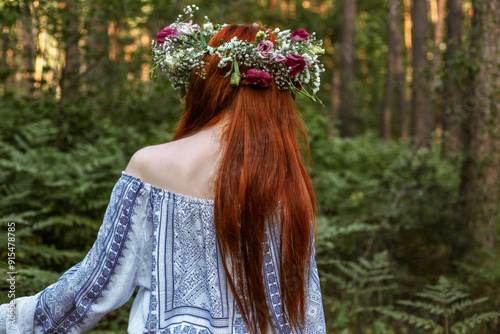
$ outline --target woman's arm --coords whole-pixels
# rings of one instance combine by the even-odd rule
[[[150,251],[145,251],[147,238],[149,233],[145,225],[148,197],[147,192],[137,180],[124,175],[116,184],[96,241],[84,260],[70,269],[54,284],[34,296],[16,299],[16,311],[14,323],[9,316],[9,304],[1,305],[0,310],[0,333],[40,333],[56,331],[66,333],[80,333],[89,330],[107,313],[121,306],[131,297],[138,282],[138,272],[144,273],[144,266],[151,263]]]

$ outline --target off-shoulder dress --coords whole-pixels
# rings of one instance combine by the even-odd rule
[[[89,331],[107,313],[119,307],[129,300],[138,286],[129,319],[128,333],[244,334],[248,332],[228,285],[221,261],[214,228],[214,200],[196,198],[168,191],[149,184],[134,176],[123,172],[112,191],[111,198],[95,243],[85,258],[62,275],[58,281],[36,295],[15,299],[15,322],[11,322],[9,304],[0,306],[0,333],[83,333]],[[264,260],[263,271],[268,304],[274,323],[272,333],[294,333],[283,318],[280,293],[278,260],[279,252],[275,228],[269,227],[265,230]],[[324,315],[317,269],[313,255],[308,286],[306,324],[297,333],[326,334]]]

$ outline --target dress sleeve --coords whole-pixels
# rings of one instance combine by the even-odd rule
[[[58,281],[36,295],[15,299],[15,323],[9,316],[9,304],[1,305],[0,310],[0,334],[5,333],[81,333],[89,330],[107,313],[123,305],[132,295],[136,286],[141,284],[140,274],[145,272],[143,267],[151,261],[151,253],[147,251],[146,242],[149,232],[145,224],[147,220],[148,192],[141,181],[123,174],[115,186],[95,243],[83,260],[63,274]]]
[[[313,252],[311,260],[310,275],[308,287],[309,288],[308,295],[307,305],[306,310],[306,321],[304,333],[309,334],[321,334],[326,333],[326,328],[323,304],[320,283],[317,266],[315,259],[315,252]]]

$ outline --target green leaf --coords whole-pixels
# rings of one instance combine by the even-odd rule
[[[467,333],[469,330],[474,328],[481,323],[500,318],[500,312],[486,312],[488,313],[476,314],[460,322],[455,323],[450,329],[454,333]]]

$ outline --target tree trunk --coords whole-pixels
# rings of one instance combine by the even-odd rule
[[[442,99],[444,112],[443,116],[444,146],[445,153],[456,153],[460,151],[461,129],[461,120],[463,117],[462,101],[463,95],[460,85],[463,71],[459,66],[455,65],[461,47],[462,39],[461,37],[462,33],[463,15],[462,8],[462,0],[448,0],[447,4],[448,14],[446,18],[446,22],[448,37],[447,47],[444,57],[445,69],[443,79],[443,94]]]
[[[433,117],[430,107],[430,97],[429,64],[427,60],[427,49],[426,45],[428,25],[427,12],[427,0],[414,0],[412,10],[412,19],[413,23],[412,34],[412,43],[413,57],[412,61],[413,69],[412,113],[412,133],[414,144],[419,147],[431,145],[431,138],[433,127]]]
[[[61,91],[58,109],[57,125],[58,129],[58,134],[56,144],[59,148],[64,148],[63,135],[65,131],[64,124],[67,120],[67,116],[65,111],[67,102],[74,103],[78,95],[78,91],[80,79],[80,63],[78,45],[80,38],[79,5],[77,1],[69,4],[65,7],[66,12],[63,17],[65,18],[65,29],[62,37],[64,44],[65,60],[61,75],[59,82],[60,91]]]
[[[100,89],[110,83],[107,81],[114,76],[109,72],[110,68],[109,63],[110,38],[108,32],[108,18],[102,4],[96,0],[91,0],[89,14],[87,23],[87,49],[85,61],[86,61],[87,69],[86,73],[89,77],[89,84],[96,89]],[[117,58],[118,47],[114,47],[114,54]]]
[[[24,69],[24,80],[26,93],[30,96],[33,94],[34,86],[34,69],[35,49],[34,40],[33,23],[33,19],[30,6],[31,6],[31,3],[27,1],[23,8],[23,16],[22,20],[23,26],[23,47]]]
[[[63,67],[63,71],[60,82],[61,90],[61,101],[66,99],[73,100],[78,94],[78,89],[80,77],[79,73],[80,71],[80,60],[78,46],[80,36],[79,4],[75,2],[72,4],[68,4],[65,23],[66,29],[63,37],[64,41],[65,61],[65,66]]]
[[[432,8],[433,35],[432,60],[431,89],[433,93],[439,89],[441,78],[440,70],[442,66],[442,54],[441,50],[443,43],[443,31],[445,19],[445,0],[431,0],[433,9]],[[443,101],[437,95],[433,103],[435,114],[434,118],[436,131],[438,136],[442,136],[443,120]]]
[[[445,0],[434,0],[436,8],[435,7],[436,12],[436,16],[434,24],[434,42],[433,59],[435,74],[439,68],[440,62],[440,45],[443,40],[443,30],[445,19]]]
[[[406,101],[406,92],[405,87],[412,84],[411,80],[412,72],[411,67],[406,73],[404,72],[403,59],[399,58],[397,63],[398,89],[398,98],[401,102],[400,109],[400,137],[405,140],[409,135],[409,120],[408,109]],[[404,18],[403,29],[403,37],[400,43],[400,47],[403,48],[403,43],[405,45],[408,59],[412,59],[412,34],[411,5],[410,0],[403,0],[403,14]],[[398,53],[402,54],[402,51]]]
[[[332,78],[331,101],[331,124],[332,134],[335,135],[337,134],[338,121],[339,117],[338,115],[339,111],[339,91],[340,83],[339,70],[335,66],[332,70]]]
[[[386,78],[384,90],[384,94],[382,118],[382,136],[385,143],[390,142],[392,135],[391,116],[392,118],[392,97],[394,70],[395,47],[394,38],[395,22],[397,19],[397,0],[389,0],[389,25],[387,42],[388,48],[386,60]]]
[[[8,87],[8,78],[10,77],[11,69],[9,64],[8,59],[9,58],[7,54],[10,47],[10,40],[8,36],[8,33],[2,33],[2,55],[0,65],[0,73],[3,79],[5,75],[4,83],[6,87],[7,85]]]
[[[389,0],[389,12],[390,18],[388,36],[388,48],[386,69],[386,79],[383,109],[383,138],[386,143],[390,141],[392,134],[392,126],[391,117],[392,119],[393,91],[396,87],[398,103],[398,111],[401,118],[401,124],[406,124],[405,100],[404,87],[404,72],[402,59],[401,34],[401,25],[399,13],[400,5],[400,0]],[[406,136],[406,127],[400,129],[401,134]],[[396,86],[394,84],[394,79],[396,79]]]
[[[353,136],[359,126],[359,120],[356,115],[354,108],[353,86],[355,81],[354,55],[356,10],[356,0],[345,0],[343,4],[343,24],[342,28],[341,55],[342,56],[340,74],[340,101],[339,116],[341,121],[340,132],[341,136]]]
[[[395,38],[395,44],[396,48],[395,57],[395,67],[397,99],[398,112],[400,116],[400,137],[405,140],[408,136],[408,122],[406,100],[406,94],[405,75],[403,62],[402,49],[402,42],[400,32],[400,27],[398,27],[398,32]]]
[[[500,5],[499,1],[483,0],[474,0],[473,5],[474,12],[471,36],[470,59],[476,63],[470,67],[470,86],[465,106],[466,118],[464,125],[464,144],[465,158],[463,167],[462,188],[465,204],[465,219],[468,224],[473,241],[473,249],[479,252],[494,252],[496,239],[500,188],[500,101],[498,97],[500,93],[500,74],[498,70],[500,66],[500,26],[497,21],[500,16]]]
[[[394,1],[395,11],[394,32],[393,30],[394,44],[394,59],[396,83],[397,100],[398,112],[400,116],[400,137],[405,140],[408,136],[406,104],[405,81],[405,72],[404,74],[402,39],[401,32],[403,28],[400,15],[400,9],[405,5],[398,1]]]

